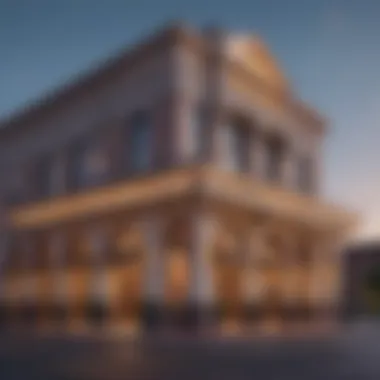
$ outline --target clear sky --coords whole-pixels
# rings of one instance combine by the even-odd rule
[[[380,164],[380,74],[380,0],[194,0],[189,1],[177,0],[0,0],[0,117],[11,112],[104,58],[142,37],[169,20],[180,19],[196,25],[217,24],[233,31],[257,33],[263,38],[279,61],[298,94],[329,117],[332,129],[326,144],[324,193],[332,200],[361,212],[363,216],[362,236],[377,236],[380,232]]]

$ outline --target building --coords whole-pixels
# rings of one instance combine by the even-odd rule
[[[181,327],[262,328],[266,327],[287,328],[296,320],[314,324],[335,320],[337,300],[340,296],[340,248],[356,222],[354,215],[324,201],[318,192],[322,176],[321,153],[326,127],[324,119],[297,98],[265,44],[256,37],[232,34],[214,29],[199,31],[181,25],[169,27],[91,73],[3,123],[0,133],[0,179],[2,207],[2,313],[5,323],[76,328],[101,323],[105,326],[128,326],[132,329],[155,328],[165,325]]]
[[[380,274],[380,243],[377,241],[370,241],[356,244],[351,246],[346,250],[343,263],[344,293],[343,302],[344,308],[343,308],[345,316],[348,320],[352,320],[369,317],[374,314],[373,306],[371,301],[368,296],[368,283],[372,274],[376,271]]]

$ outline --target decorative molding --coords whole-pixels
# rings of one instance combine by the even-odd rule
[[[34,228],[59,222],[59,224],[68,220],[89,215],[97,215],[104,212],[118,211],[122,208],[126,209],[130,207],[144,206],[148,203],[157,202],[172,198],[172,197],[186,194],[192,187],[194,178],[188,170],[179,170],[165,174],[142,179],[138,179],[115,185],[78,194],[41,202],[35,204],[16,207],[10,210],[10,219],[12,228]]]

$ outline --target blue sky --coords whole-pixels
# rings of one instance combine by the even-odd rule
[[[0,0],[0,117],[13,111],[113,53],[144,36],[168,20],[182,19],[197,26],[216,24],[235,31],[259,34],[268,44],[299,95],[326,114],[332,123],[325,150],[325,173],[323,190],[327,197],[362,213],[364,220],[362,236],[377,236],[380,232],[380,182],[378,178],[380,155],[379,141],[380,93],[380,0],[236,0],[232,1],[196,0],[189,1],[175,0],[148,1],[116,0]]]

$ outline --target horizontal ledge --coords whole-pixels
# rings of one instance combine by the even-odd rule
[[[78,217],[97,214],[134,206],[138,206],[146,204],[153,201],[158,201],[186,193],[193,185],[194,177],[187,171],[182,170],[161,175],[127,182],[74,195],[42,202],[35,204],[17,207],[10,210],[9,221],[12,228],[24,228],[35,227],[58,222],[63,222]]]
[[[9,216],[10,227],[20,229],[35,228],[46,225],[67,221],[74,218],[111,212],[130,207],[138,207],[200,192],[211,199],[219,199],[245,207],[249,210],[262,211],[294,219],[320,227],[349,229],[357,224],[357,216],[343,209],[326,203],[315,198],[305,196],[280,188],[275,188],[260,181],[238,175],[234,173],[223,172],[211,167],[204,166],[201,171],[197,168],[179,169],[149,177],[126,182],[82,193],[29,205],[19,206],[11,209]]]

